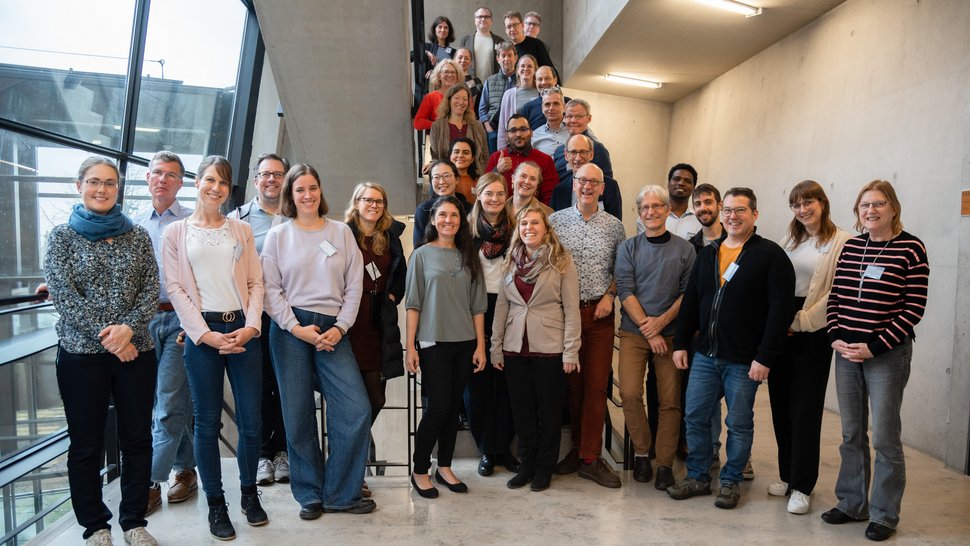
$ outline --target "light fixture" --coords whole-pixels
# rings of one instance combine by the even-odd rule
[[[759,15],[763,13],[763,8],[753,6],[733,0],[695,0],[705,4],[723,9],[744,15],[747,17],[751,17]]]
[[[662,82],[649,81],[644,79],[618,75],[616,74],[608,73],[604,75],[606,79],[632,85],[637,85],[654,89],[658,89],[662,87]]]

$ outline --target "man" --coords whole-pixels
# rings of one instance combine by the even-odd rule
[[[533,148],[531,144],[531,130],[525,117],[519,114],[513,114],[507,122],[508,148],[493,153],[490,157],[486,167],[487,171],[494,171],[503,174],[507,181],[507,191],[512,195],[512,175],[519,164],[525,161],[532,161],[540,167],[542,181],[539,187],[537,198],[543,203],[548,205],[550,201],[554,187],[560,182],[551,157]]]
[[[667,190],[659,186],[645,186],[637,197],[638,214],[647,231],[628,239],[617,250],[615,270],[616,284],[622,313],[619,336],[619,379],[624,418],[634,447],[633,478],[639,482],[649,482],[653,475],[650,459],[651,449],[656,446],[657,474],[655,488],[662,491],[675,484],[672,467],[680,433],[682,416],[681,393],[681,373],[671,358],[674,325],[695,259],[695,253],[690,243],[667,232],[665,224],[669,209]],[[654,442],[643,402],[645,373],[651,360],[650,373],[655,376],[659,400],[659,421]]]
[[[542,180],[541,170],[538,164],[532,161],[525,161],[516,166],[512,179],[513,190],[511,206],[513,211],[513,220],[521,209],[536,199],[536,193],[541,184]],[[554,212],[551,208],[537,200],[540,207],[548,216]]]
[[[560,87],[553,87],[543,91],[537,100],[541,100],[541,111],[545,123],[537,127],[530,122],[530,126],[533,130],[532,146],[546,154],[552,156],[560,145],[564,145],[570,136],[568,130],[563,122],[564,100]],[[522,113],[528,118],[528,114]]]
[[[459,47],[470,51],[472,61],[471,74],[483,81],[499,71],[499,64],[494,56],[495,49],[503,40],[491,31],[493,20],[492,11],[486,7],[481,7],[474,12],[474,21],[476,32],[462,37],[459,43]]]
[[[733,188],[724,195],[722,214],[726,238],[705,247],[698,256],[680,309],[674,342],[674,362],[680,370],[688,367],[687,349],[693,340],[695,349],[686,399],[688,453],[686,479],[666,490],[671,497],[678,500],[711,493],[709,467],[712,459],[710,418],[722,392],[727,404],[727,459],[720,472],[720,488],[714,506],[727,509],[736,507],[740,496],[739,483],[743,478],[742,471],[750,454],[754,429],[753,408],[758,385],[765,380],[780,354],[794,313],[793,299],[795,278],[792,264],[780,246],[754,233],[758,215],[756,195],[749,188]]]
[[[566,105],[565,109],[564,120],[570,135],[582,134],[592,139],[588,126],[592,119],[590,104],[582,99],[572,99]],[[597,140],[593,139],[593,163],[600,167],[605,176],[612,178],[613,174],[611,160],[609,152],[605,146]],[[565,154],[565,148],[561,146],[553,155],[557,171],[562,179],[568,169]]]
[[[271,353],[269,345],[269,335],[261,335],[263,370],[261,414],[262,418],[262,443],[256,478],[259,485],[269,485],[275,482],[288,483],[290,476],[286,439],[279,390],[271,361]],[[277,154],[265,153],[258,156],[255,165],[254,185],[257,193],[252,201],[236,209],[230,216],[249,223],[251,227],[257,252],[261,253],[266,235],[271,228],[281,223],[285,219],[279,214],[280,196],[285,175],[289,168],[288,162]],[[262,332],[269,332],[271,318],[266,312],[262,314]]]
[[[478,106],[478,117],[485,127],[490,154],[496,151],[497,145],[497,131],[493,124],[497,122],[501,106],[502,97],[507,89],[516,85],[517,79],[515,69],[517,58],[514,44],[510,42],[503,42],[495,47],[497,63],[501,69],[485,80]]]
[[[550,204],[553,209],[557,211],[574,206],[576,194],[573,190],[572,184],[574,173],[584,166],[594,161],[594,141],[588,136],[579,134],[570,137],[565,146],[565,156],[567,160],[567,168],[566,175],[555,188]],[[604,189],[599,205],[600,209],[622,220],[622,199],[618,183],[610,177],[604,175]]]
[[[614,326],[614,300],[616,293],[613,275],[617,246],[625,240],[623,225],[617,218],[600,210],[598,204],[604,188],[604,177],[601,169],[593,164],[586,164],[577,171],[573,179],[573,189],[576,195],[576,206],[554,212],[549,221],[575,262],[579,278],[582,339],[579,356],[580,372],[567,375],[572,448],[556,467],[556,474],[567,474],[578,471],[580,476],[605,487],[616,488],[621,486],[620,479],[601,457],[604,421],[606,413],[606,389],[612,365]]]
[[[509,40],[515,45],[517,54],[520,57],[526,54],[530,54],[537,59],[538,66],[549,66],[555,68],[545,45],[539,38],[530,37],[526,35],[523,28],[523,21],[521,13],[516,11],[509,11],[504,16],[504,27]]]
[[[702,228],[689,239],[697,254],[706,246],[716,241],[721,242],[726,235],[720,221],[721,197],[719,190],[711,184],[704,183],[697,186],[692,193],[691,197],[694,216]]]
[[[550,89],[559,89],[557,76],[552,67],[545,66],[539,68],[536,72],[536,85],[539,92],[540,96],[532,99],[518,109],[518,113],[525,115],[529,120],[530,126],[534,131],[548,121],[543,110],[543,97],[545,92]],[[562,96],[560,91],[563,105],[571,100]],[[561,123],[562,117],[562,108],[560,108],[559,119],[558,127]],[[547,154],[552,155],[555,150],[550,150]],[[564,125],[563,132],[566,132]]]
[[[541,15],[535,11],[530,11],[525,14],[524,25],[524,32],[528,37],[537,38],[541,30]]]
[[[179,319],[174,310],[165,286],[162,262],[162,234],[166,226],[191,215],[193,211],[179,203],[176,197],[183,184],[185,171],[182,160],[175,154],[161,150],[152,157],[146,177],[153,208],[136,222],[148,231],[158,266],[161,285],[157,312],[149,324],[149,331],[154,340],[158,369],[152,429],[152,446],[153,450],[149,501],[145,515],[150,514],[161,506],[161,482],[168,484],[170,472],[175,471],[174,483],[168,488],[167,499],[170,504],[183,502],[191,497],[198,487],[193,444],[193,407],[179,338],[182,333]]]

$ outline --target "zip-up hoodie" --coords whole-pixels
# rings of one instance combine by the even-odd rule
[[[730,281],[721,286],[718,262],[721,241],[714,242],[702,249],[695,263],[678,317],[673,350],[688,350],[695,333],[699,333],[694,345],[697,351],[710,357],[748,365],[754,360],[767,367],[771,367],[779,357],[795,312],[794,305],[795,274],[790,260],[778,244],[753,233],[745,244],[736,262],[738,267]]]

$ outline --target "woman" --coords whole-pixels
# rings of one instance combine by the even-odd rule
[[[532,481],[531,489],[539,492],[548,488],[559,454],[561,421],[566,389],[565,374],[579,370],[580,327],[578,275],[575,266],[550,225],[545,212],[538,206],[530,205],[520,211],[505,265],[506,276],[496,304],[493,328],[491,356],[493,366],[506,372],[519,446],[521,469],[507,484],[509,488],[520,488]]]
[[[163,266],[166,288],[186,335],[184,359],[193,403],[195,426],[195,455],[203,490],[207,498],[209,531],[218,540],[235,539],[235,531],[229,517],[222,484],[219,444],[222,410],[224,377],[228,375],[235,404],[236,424],[238,429],[237,456],[241,489],[240,505],[249,525],[260,526],[268,523],[268,518],[260,503],[256,488],[256,474],[261,444],[261,419],[262,361],[259,340],[264,293],[261,266],[249,223],[223,216],[222,207],[231,194],[232,168],[223,156],[208,156],[198,166],[195,184],[199,191],[193,215],[169,225],[163,233]]]
[[[496,301],[501,290],[504,264],[513,230],[504,177],[497,173],[491,172],[483,175],[474,191],[480,197],[474,204],[469,217],[469,225],[482,269],[487,299],[487,307],[485,315],[485,330],[486,340],[491,339]],[[483,476],[493,475],[495,465],[504,466],[508,471],[516,472],[520,468],[519,461],[509,452],[514,430],[508,387],[505,374],[487,364],[482,373],[472,376],[466,394],[471,432],[482,455],[477,471]],[[491,350],[488,346],[487,358]]]
[[[438,119],[432,124],[430,140],[431,158],[437,160],[449,159],[452,142],[459,138],[468,138],[476,144],[478,150],[487,150],[487,140],[483,124],[476,119],[470,100],[470,93],[467,87],[460,83],[448,89],[438,109]],[[488,158],[481,152],[474,156],[477,171],[481,172],[484,168]]]
[[[287,435],[292,494],[301,507],[299,515],[304,521],[318,518],[325,512],[369,513],[377,506],[372,499],[361,497],[368,448],[371,411],[366,388],[346,334],[356,320],[361,299],[364,263],[353,234],[347,225],[325,218],[328,208],[317,171],[308,164],[296,164],[287,172],[281,192],[281,215],[293,219],[271,229],[264,244],[262,256],[265,271],[267,312],[273,320],[269,333]],[[321,393],[325,404],[329,451],[326,458],[320,447],[314,397],[315,388]]]
[[[506,130],[507,122],[512,115],[518,112],[518,108],[533,99],[539,96],[535,80],[535,73],[538,67],[535,57],[529,54],[525,54],[518,59],[516,72],[517,76],[517,86],[506,90],[502,97],[500,112],[497,128],[498,133],[497,150],[503,150],[508,146]]]
[[[431,92],[423,97],[413,122],[413,127],[417,130],[430,130],[433,123],[437,118],[437,114],[440,103],[444,100],[443,92],[464,81],[464,73],[459,65],[454,60],[444,60],[437,64],[431,73],[430,80]]]
[[[782,244],[793,264],[796,276],[795,301],[796,314],[783,350],[782,364],[773,368],[768,380],[772,417],[777,446],[780,482],[769,485],[768,493],[777,496],[789,495],[788,512],[795,514],[806,514],[810,507],[810,498],[818,477],[820,435],[825,394],[829,376],[832,351],[827,338],[825,312],[837,260],[844,244],[851,236],[837,227],[830,218],[830,204],[822,187],[815,181],[807,180],[794,185],[789,195],[789,205],[795,215],[789,225],[787,238]]]
[[[465,74],[465,84],[471,92],[471,105],[477,105],[483,86],[482,81],[478,78],[472,75],[473,69],[472,65],[473,61],[473,55],[470,49],[466,48],[461,48],[455,51],[454,59],[462,69]]]
[[[55,328],[59,339],[55,371],[69,431],[68,473],[73,509],[87,544],[111,545],[110,511],[103,501],[100,472],[103,460],[105,426],[110,400],[114,401],[119,444],[124,463],[121,468],[122,484],[119,520],[127,541],[142,544],[157,544],[145,528],[152,455],[151,421],[157,369],[153,342],[147,327],[155,313],[159,292],[158,271],[148,233],[122,213],[117,201],[120,175],[116,165],[107,158],[92,156],[81,163],[76,183],[82,202],[74,206],[68,222],[57,226],[50,232],[44,266],[47,289],[59,315]]]
[[[522,209],[529,205],[536,204],[546,215],[550,215],[555,211],[540,201],[536,196],[543,180],[541,169],[535,161],[527,160],[518,164],[513,172],[511,181],[512,195],[510,199],[510,207],[515,217]]]
[[[431,210],[438,197],[448,196],[456,198],[462,210],[463,217],[471,210],[471,206],[462,194],[456,192],[459,173],[457,167],[448,160],[434,161],[430,164],[430,179],[433,196],[416,207],[414,219],[413,240],[414,248],[418,248],[425,243],[426,228],[431,217]]]
[[[453,195],[437,198],[431,209],[431,222],[426,229],[427,244],[412,252],[404,303],[407,310],[406,335],[406,366],[411,373],[422,372],[422,386],[429,402],[416,432],[411,482],[418,494],[425,498],[436,498],[438,494],[429,474],[433,446],[438,445],[435,480],[453,492],[464,493],[468,491],[467,486],[457,478],[451,468],[463,392],[473,369],[479,373],[486,365],[484,319],[487,303],[481,271],[462,205]]]
[[[470,203],[474,203],[477,198],[475,188],[480,171],[477,159],[479,150],[487,150],[487,141],[482,147],[470,139],[462,137],[451,142],[450,160],[457,168],[459,175],[456,192],[461,194]]]
[[[425,55],[428,62],[428,66],[436,66],[440,61],[453,58],[456,50],[450,46],[455,40],[453,26],[450,20],[444,16],[438,16],[433,21],[428,33],[428,42],[424,43]]]
[[[919,239],[903,230],[901,219],[901,205],[891,184],[883,180],[875,180],[865,185],[858,194],[853,210],[857,218],[855,226],[862,234],[847,241],[839,258],[827,307],[829,340],[836,354],[836,384],[843,432],[840,450],[842,461],[835,488],[838,504],[821,516],[829,524],[869,519],[865,537],[877,541],[885,540],[893,534],[898,523],[900,506],[905,484],[905,467],[900,437],[901,424],[900,413],[904,389],[909,376],[915,325],[921,320],[927,299],[929,268],[925,247]],[[870,455],[867,428],[870,415],[873,429],[873,444],[876,454],[870,495]]]
[[[371,426],[386,402],[385,389],[387,380],[403,375],[403,350],[398,322],[397,306],[404,294],[406,268],[400,236],[404,230],[404,224],[394,219],[388,211],[387,193],[381,185],[371,182],[362,182],[355,187],[344,217],[362,254],[364,269],[361,301],[356,319],[349,331],[350,342],[366,389],[371,409]],[[365,497],[370,497],[370,490],[364,481],[363,492]]]

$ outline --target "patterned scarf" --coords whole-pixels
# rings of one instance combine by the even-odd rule
[[[528,284],[534,284],[539,275],[549,263],[548,259],[550,251],[548,244],[545,244],[538,248],[531,258],[528,257],[525,246],[521,246],[514,250],[513,258],[515,263],[515,274],[524,282]]]
[[[504,256],[507,250],[507,246],[510,240],[512,232],[512,228],[509,223],[504,221],[500,222],[498,227],[492,226],[483,213],[478,220],[478,232],[480,235],[476,240],[484,257],[490,260],[500,256]]]

